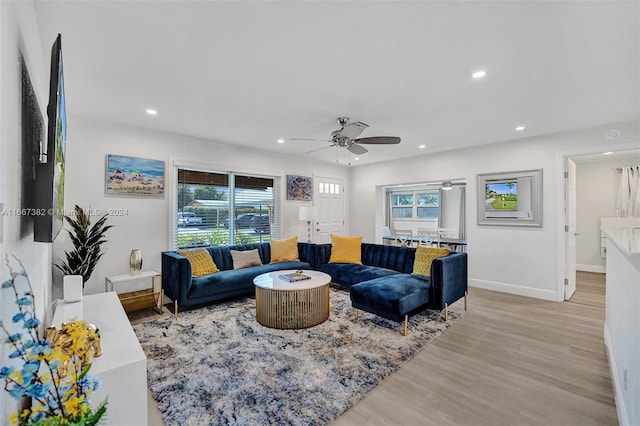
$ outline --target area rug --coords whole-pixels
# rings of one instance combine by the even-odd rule
[[[410,318],[408,337],[402,337],[402,325],[362,311],[356,321],[347,291],[332,286],[330,296],[330,318],[318,326],[300,330],[277,330],[264,327],[255,321],[255,299],[246,298],[184,312],[176,320],[171,317],[135,325],[134,329],[148,359],[148,384],[167,425],[325,425],[352,406],[368,392],[446,330],[459,316],[452,312],[446,324],[439,312],[429,310]]]

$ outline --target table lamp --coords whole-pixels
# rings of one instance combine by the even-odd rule
[[[311,221],[313,221],[315,217],[315,211],[316,213],[315,207],[311,206],[301,206],[299,209],[299,220],[307,222],[307,242],[311,242]]]

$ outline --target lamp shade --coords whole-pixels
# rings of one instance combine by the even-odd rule
[[[299,209],[299,220],[302,221],[313,221],[315,217],[316,210],[315,207],[311,206],[301,206]]]

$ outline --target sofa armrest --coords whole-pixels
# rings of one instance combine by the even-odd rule
[[[162,281],[164,290],[166,295],[173,300],[177,300],[179,304],[183,304],[187,299],[188,292],[192,281],[192,270],[190,261],[185,257],[180,255],[175,252],[162,252]]]
[[[461,252],[457,253],[453,253],[447,256],[435,259],[432,263],[431,270],[432,297],[431,305],[438,309],[443,309],[446,304],[451,304],[464,296],[468,288],[467,253]]]

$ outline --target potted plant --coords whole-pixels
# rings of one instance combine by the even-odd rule
[[[73,243],[74,249],[69,252],[65,251],[66,259],[55,266],[65,275],[81,275],[83,278],[83,286],[88,281],[94,270],[97,263],[103,254],[101,245],[108,241],[104,238],[105,232],[113,226],[111,225],[106,225],[107,215],[104,215],[92,225],[91,222],[90,214],[77,205],[75,205],[75,216],[63,216],[67,223],[71,226],[71,230],[67,230]]]

